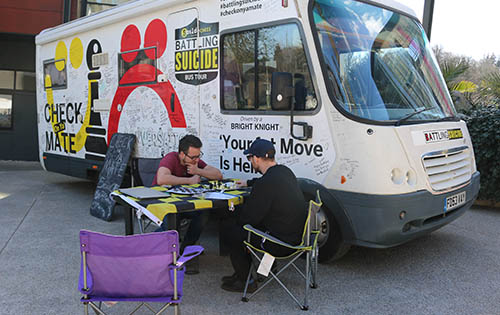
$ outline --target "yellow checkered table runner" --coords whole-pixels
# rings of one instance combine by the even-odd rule
[[[203,194],[194,195],[190,195],[170,193],[170,196],[165,198],[151,199],[140,199],[129,196],[125,196],[118,190],[114,191],[112,195],[121,195],[137,203],[146,209],[157,218],[161,221],[168,213],[178,213],[216,208],[221,208],[240,205],[244,202],[244,197],[249,195],[250,191],[250,188],[240,188],[240,189],[224,191],[224,194],[234,195],[234,198],[224,200],[208,199],[204,199]],[[149,187],[158,191],[168,191],[172,187],[164,186]],[[183,187],[189,187],[193,188],[200,187],[200,183],[195,185],[180,185]],[[136,188],[143,188],[143,186],[137,186]]]

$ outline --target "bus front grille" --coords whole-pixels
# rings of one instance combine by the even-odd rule
[[[422,160],[424,168],[428,176],[431,187],[436,191],[446,190],[460,185],[470,180],[471,179],[472,171],[471,162],[472,164],[471,150],[466,146],[462,146],[460,147],[454,148],[442,151],[430,152],[422,156]]]

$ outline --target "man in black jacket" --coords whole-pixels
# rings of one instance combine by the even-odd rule
[[[270,141],[262,139],[256,139],[244,153],[254,169],[264,176],[243,183],[242,185],[252,186],[252,192],[234,218],[227,220],[223,227],[223,237],[229,249],[230,257],[235,273],[222,279],[222,289],[235,292],[243,292],[251,261],[251,257],[246,251],[243,242],[247,237],[247,232],[243,229],[243,225],[248,224],[273,236],[285,242],[295,245],[300,243],[307,214],[306,203],[296,178],[292,171],[286,166],[277,164],[275,160],[275,147]],[[278,246],[271,242],[261,243],[260,239],[250,241],[275,256],[282,256],[290,254],[289,250]],[[249,285],[248,292],[254,292],[257,286],[254,282]]]

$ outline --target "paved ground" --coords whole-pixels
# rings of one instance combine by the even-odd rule
[[[339,262],[320,266],[320,289],[312,291],[310,314],[500,314],[500,209],[475,208],[456,221],[430,235],[401,246],[385,250],[354,248]],[[116,211],[113,222],[105,222],[89,215],[89,208],[95,187],[91,182],[42,171],[37,163],[0,161],[0,314],[77,314],[83,312],[76,287],[80,261],[78,246],[78,230],[87,229],[114,234],[124,234],[122,212]],[[207,252],[201,258],[201,275],[187,276],[185,284],[185,297],[182,307],[183,314],[303,314],[276,285],[249,303],[240,302],[240,295],[224,292],[219,288],[221,276],[232,273],[228,258],[218,256],[217,237],[215,222],[211,222],[201,241]],[[120,304],[108,309],[111,314],[124,314],[126,305]],[[292,286],[299,288],[299,283],[295,281]]]

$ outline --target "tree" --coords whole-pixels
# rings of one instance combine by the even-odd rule
[[[434,46],[433,50],[446,83],[455,103],[456,108],[460,112],[466,112],[473,108],[491,105],[500,105],[500,60],[493,54],[488,54],[479,61],[475,61],[469,57],[457,55],[444,51],[440,46]]]
[[[434,46],[433,50],[442,73],[443,77],[457,109],[457,110],[461,112],[465,111],[471,107],[474,107],[476,103],[476,92],[478,88],[478,85],[472,81],[466,80],[467,74],[475,62],[469,57],[455,55],[445,51],[439,46]]]
[[[499,105],[500,103],[500,71],[496,71],[498,72],[493,72],[485,76],[485,77],[481,85],[480,93],[490,104],[494,104]]]
[[[433,49],[440,67],[445,81],[449,89],[451,89],[459,83],[462,76],[471,66],[471,57],[458,56],[445,52],[441,48],[437,46]]]

